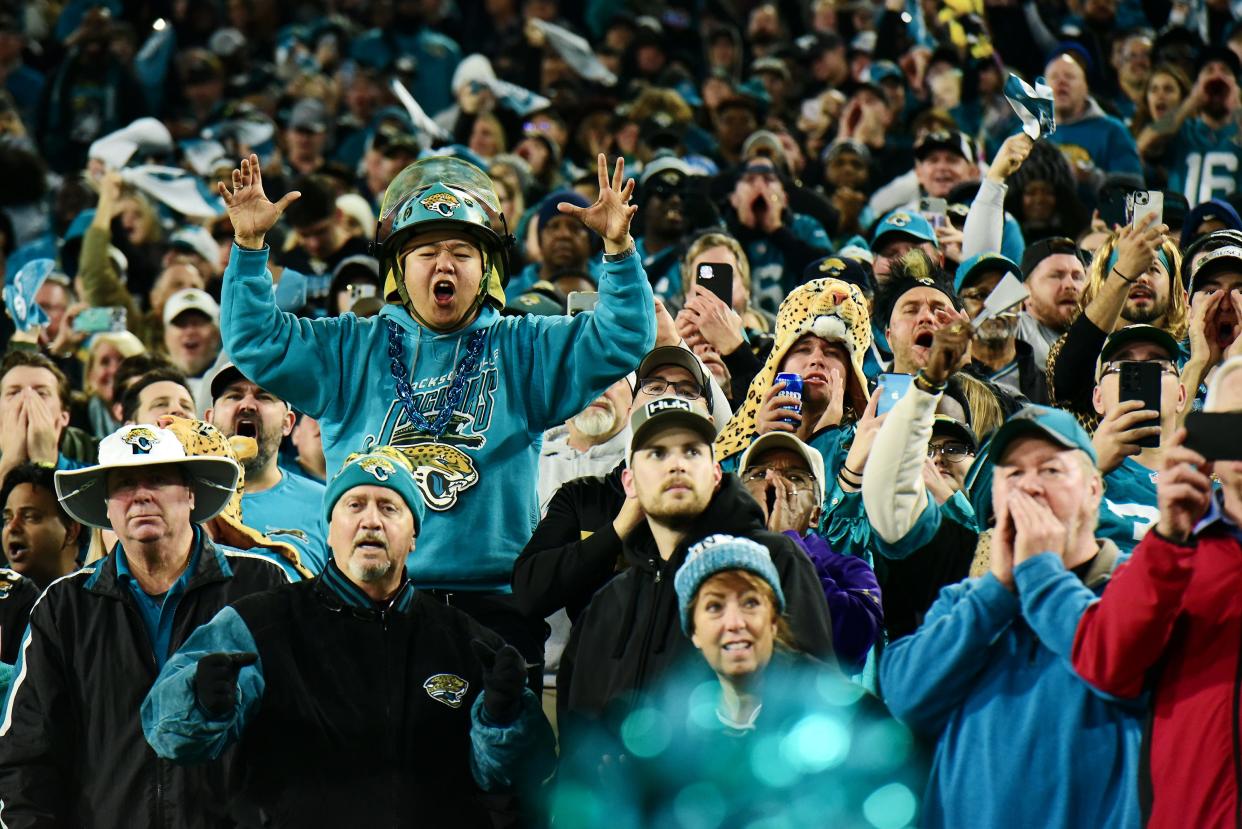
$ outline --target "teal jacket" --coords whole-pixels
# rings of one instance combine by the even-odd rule
[[[1048,552],[1015,566],[1016,593],[1008,590],[991,574],[944,588],[919,630],[890,644],[880,661],[880,683],[891,712],[916,733],[937,743],[920,826],[968,829],[1000,827],[1137,827],[1140,823],[1138,788],[1140,747],[1145,711],[1144,700],[1123,701],[1097,690],[1076,674],[1070,661],[1078,621],[1086,607],[1099,597],[1117,560],[1116,547],[1106,541],[1082,580]]]
[[[461,331],[441,335],[420,327],[400,305],[386,305],[377,317],[361,319],[351,314],[311,321],[278,311],[273,298],[267,250],[247,251],[234,247],[222,284],[221,328],[226,351],[245,376],[319,421],[330,476],[350,453],[379,443],[397,446],[410,458],[428,510],[408,566],[413,581],[422,588],[508,591],[513,563],[540,518],[535,482],[543,432],[580,412],[609,385],[634,370],[655,339],[651,288],[637,256],[604,265],[597,309],[574,317],[504,317],[488,306]],[[396,397],[389,346],[389,323],[396,325],[401,345],[400,370],[409,381],[416,410],[433,421],[473,332],[485,329],[481,357],[443,434],[437,438],[416,429]]]

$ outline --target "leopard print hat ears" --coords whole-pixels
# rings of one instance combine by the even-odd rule
[[[242,498],[245,482],[243,461],[257,455],[257,444],[252,438],[238,437],[228,439],[212,424],[202,421],[170,416],[160,418],[160,426],[173,432],[184,447],[188,456],[217,456],[230,458],[237,463],[239,470],[238,486],[224,510],[204,525],[213,540],[243,550],[259,547],[271,550],[290,562],[304,578],[311,578],[315,575],[303,565],[299,551],[291,545],[276,541],[244,523],[242,519]]]
[[[804,334],[814,334],[827,340],[841,342],[850,354],[851,368],[846,379],[846,407],[856,412],[864,411],[868,402],[867,383],[863,368],[864,357],[872,342],[870,320],[866,300],[858,286],[837,279],[823,278],[808,282],[794,290],[782,303],[778,312],[774,345],[763,367],[753,380],[742,405],[718,436],[714,446],[717,460],[722,461],[745,450],[756,437],[755,419],[760,404],[775,380],[778,369],[790,347]]]

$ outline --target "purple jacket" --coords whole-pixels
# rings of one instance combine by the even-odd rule
[[[868,652],[878,639],[883,622],[880,588],[874,572],[864,559],[835,553],[823,538],[812,532],[803,535],[791,530],[783,533],[799,543],[814,565],[826,598],[831,618],[834,651],[843,671],[856,673],[862,670]]]

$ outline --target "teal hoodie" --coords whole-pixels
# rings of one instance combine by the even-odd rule
[[[536,479],[543,432],[580,412],[609,385],[634,370],[655,339],[651,288],[637,256],[604,265],[596,311],[572,317],[505,317],[486,306],[473,323],[456,332],[439,334],[419,326],[404,308],[389,303],[376,317],[361,319],[351,314],[311,321],[276,310],[266,250],[249,251],[234,247],[223,280],[220,327],[227,354],[248,378],[319,421],[329,478],[350,453],[378,444],[397,445],[410,459],[428,510],[407,568],[420,588],[508,591],[513,562],[539,520]],[[401,366],[412,388],[415,407],[433,421],[472,332],[487,328],[480,360],[443,435],[436,440],[414,428],[397,399],[388,342],[388,321],[401,329]]]

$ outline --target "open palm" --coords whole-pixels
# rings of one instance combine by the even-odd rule
[[[624,178],[624,159],[619,157],[616,162],[611,181],[608,176],[607,161],[603,153],[597,155],[597,168],[600,194],[597,202],[588,208],[584,208],[564,202],[558,203],[558,211],[573,216],[608,242],[619,245],[626,241],[632,219],[638,207],[628,203],[635,186],[635,180]]]
[[[265,235],[276,223],[287,207],[302,195],[297,191],[292,191],[275,203],[270,202],[264,191],[259,161],[256,153],[243,160],[239,168],[233,169],[230,188],[223,182],[218,182],[218,190],[226,205],[237,241],[248,247],[261,247]]]

